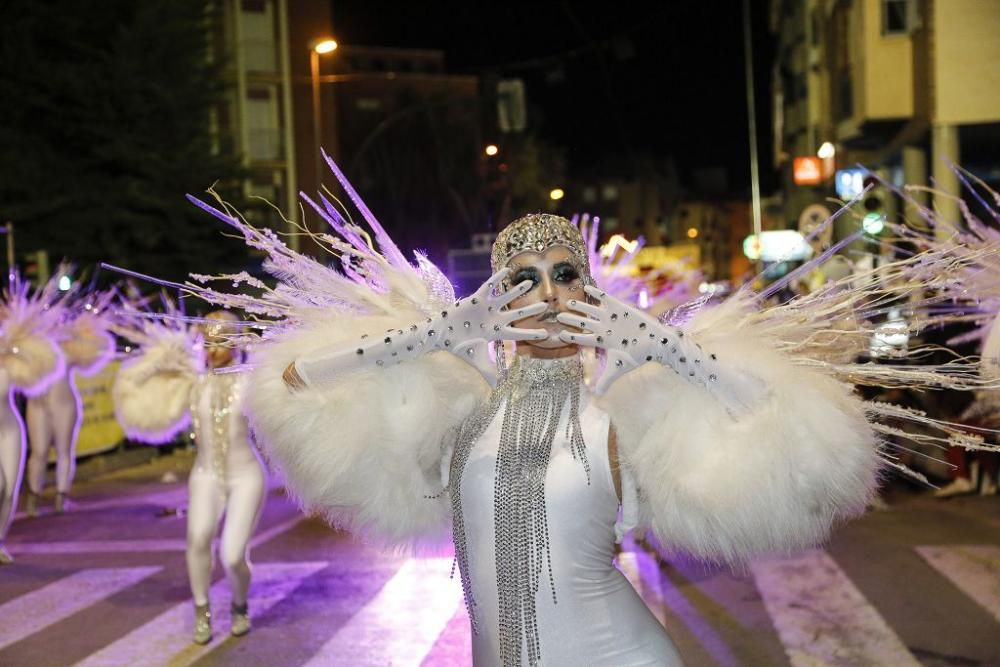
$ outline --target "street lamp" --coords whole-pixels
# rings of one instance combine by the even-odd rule
[[[556,188],[551,190],[549,195],[551,200],[556,201],[561,200],[565,194],[562,188]]]
[[[338,48],[338,44],[333,38],[321,38],[310,43],[310,61],[312,92],[314,142],[314,155],[316,184],[318,189],[322,182],[321,144],[322,140],[321,134],[322,130],[320,100],[319,55],[330,54]],[[335,142],[330,147],[332,155],[337,155]]]
[[[485,152],[487,156],[493,156],[497,155],[499,149],[496,145],[490,144],[485,147]]]

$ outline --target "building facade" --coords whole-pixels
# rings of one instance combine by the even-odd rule
[[[862,164],[890,184],[931,185],[941,194],[912,193],[919,205],[933,205],[945,219],[959,221],[959,181],[950,164],[962,165],[988,182],[1000,182],[1000,39],[1000,0],[774,0],[771,11],[771,26],[778,40],[774,90],[776,167],[782,172],[785,220],[792,227],[807,207],[835,195],[837,171]],[[915,204],[898,205],[890,191],[876,192],[873,208],[920,225]],[[816,184],[796,184],[794,174],[795,158],[819,158],[821,177]]]

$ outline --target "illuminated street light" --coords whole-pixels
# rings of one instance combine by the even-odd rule
[[[338,43],[332,39],[323,39],[316,42],[312,49],[319,54],[326,54],[338,49]]]
[[[819,148],[817,152],[817,156],[822,159],[829,159],[834,157],[836,153],[835,146],[831,142],[827,141],[822,144]]]
[[[493,156],[497,155],[499,149],[496,145],[490,144],[485,147],[485,152],[487,156]]]
[[[698,237],[699,233],[698,229],[693,227],[687,230],[687,237],[690,239],[694,239]]]
[[[64,275],[59,278],[58,283],[58,289],[65,292],[70,290],[72,286],[72,281],[70,277],[66,275]]]
[[[549,195],[552,200],[556,201],[562,199],[565,195],[564,191],[560,188],[556,188],[551,190]]]
[[[322,134],[320,91],[320,55],[329,54],[338,49],[338,43],[333,39],[328,37],[311,41],[309,45],[310,49],[310,65],[312,96],[312,103],[314,146],[314,162],[317,187],[322,184],[322,164],[321,160]],[[336,156],[338,151],[335,135],[329,147],[332,154]]]

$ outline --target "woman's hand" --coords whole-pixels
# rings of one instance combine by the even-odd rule
[[[496,370],[488,359],[488,342],[535,340],[544,340],[548,335],[543,329],[524,329],[513,326],[514,322],[543,312],[547,306],[541,302],[520,308],[504,310],[510,303],[530,290],[533,285],[530,281],[524,281],[501,294],[493,295],[495,287],[501,285],[511,270],[504,268],[493,275],[471,296],[458,301],[453,312],[439,319],[438,327],[443,328],[451,338],[442,338],[444,347],[474,366],[488,381],[493,382]]]
[[[293,392],[303,389],[306,385],[296,370],[294,363],[291,363],[285,370],[282,376],[282,378],[289,390]]]
[[[716,356],[703,352],[700,345],[686,339],[683,331],[663,324],[643,311],[619,300],[592,286],[586,286],[585,291],[597,304],[574,300],[567,303],[571,311],[557,315],[558,321],[565,325],[582,329],[584,333],[562,332],[559,337],[563,342],[604,349],[607,353],[607,366],[596,386],[597,393],[604,393],[613,381],[627,372],[645,363],[654,361],[664,364],[691,381],[701,384],[715,383],[717,379]]]
[[[544,311],[546,306],[543,302],[511,310],[504,309],[513,301],[531,289],[533,283],[525,281],[504,293],[495,295],[493,291],[510,272],[505,268],[492,276],[472,295],[455,302],[454,306],[420,322],[399,329],[365,335],[355,343],[342,343],[331,349],[324,349],[305,355],[294,363],[294,370],[304,385],[337,379],[347,373],[367,368],[388,366],[412,359],[434,350],[446,350],[458,356],[475,367],[492,383],[495,373],[487,352],[487,342],[506,340],[541,340],[549,336],[544,330],[524,329],[513,326],[514,322]]]

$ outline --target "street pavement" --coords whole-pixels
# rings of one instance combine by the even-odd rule
[[[252,546],[254,569],[250,606],[254,628],[246,638],[228,636],[228,588],[219,566],[212,592],[215,638],[204,648],[191,643],[192,615],[184,563],[185,479],[193,457],[182,451],[78,485],[71,512],[16,519],[8,543],[17,563],[0,569],[0,666],[135,665],[469,665],[469,623],[449,552],[415,555],[384,552],[301,514],[279,487],[272,488]],[[617,563],[673,638],[687,665],[918,665],[951,666],[1000,665],[1000,498],[965,497],[943,502],[901,487],[889,494],[889,510],[872,512],[839,530],[825,548],[757,562],[737,573],[676,557],[663,560],[634,542],[627,543]]]

